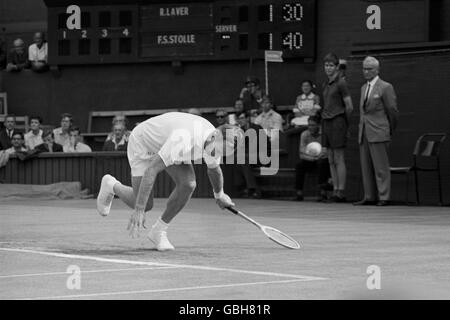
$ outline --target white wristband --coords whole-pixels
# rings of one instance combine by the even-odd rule
[[[223,192],[223,188],[221,191],[217,193],[213,192],[214,194],[214,198],[217,199],[221,198],[224,194],[225,196],[224,190]]]

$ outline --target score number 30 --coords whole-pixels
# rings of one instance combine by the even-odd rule
[[[282,13],[283,19],[285,22],[300,21],[303,19],[303,7],[300,3],[297,3],[293,4],[283,4],[282,9]]]

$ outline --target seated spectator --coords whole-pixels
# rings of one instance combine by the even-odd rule
[[[249,76],[246,80],[245,85],[242,89],[238,98],[242,99],[244,106],[244,110],[249,116],[250,113],[260,109],[260,104],[264,95],[260,87],[260,82],[258,78]]]
[[[295,127],[305,127],[305,130],[308,125],[308,118],[317,114],[321,109],[320,104],[320,100],[319,96],[312,91],[313,87],[313,83],[309,80],[302,81],[302,94],[297,97],[295,105],[293,112],[295,116],[291,121],[291,125]]]
[[[245,109],[243,100],[240,98],[239,98],[235,100],[234,107],[235,110],[234,111],[236,115],[236,118],[238,118],[242,116],[247,116],[245,113]]]
[[[339,63],[338,67],[339,77],[340,77],[345,80],[346,79],[347,61],[343,59],[339,59]]]
[[[330,177],[330,172],[326,147],[323,147],[321,153],[318,155],[311,155],[306,152],[306,146],[312,142],[316,142],[321,143],[320,119],[316,116],[315,116],[308,119],[308,129],[302,132],[300,139],[299,152],[300,160],[296,166],[296,188],[297,194],[296,201],[303,201],[303,189],[306,172],[318,171],[319,176],[318,183],[319,183],[320,195],[318,201],[327,201],[327,190],[331,190],[328,181]]]
[[[255,124],[261,126],[265,131],[267,135],[270,139],[272,141],[279,138],[278,130],[281,131],[283,130],[283,120],[280,114],[273,110],[273,105],[271,100],[269,96],[264,96],[261,102],[262,112],[261,114],[257,116],[255,120]]]
[[[63,146],[55,142],[54,135],[54,131],[50,129],[46,129],[48,130],[44,130],[42,135],[43,143],[35,147],[34,151],[37,153],[42,152],[63,152]]]
[[[24,136],[22,132],[15,131],[12,136],[11,143],[12,141],[12,147],[5,150],[5,153],[9,155],[23,153],[24,153],[28,150],[24,147]]]
[[[34,43],[28,47],[28,57],[30,61],[32,70],[38,72],[43,72],[48,70],[48,45],[45,39],[43,32],[35,32],[33,39]]]
[[[63,151],[67,153],[70,152],[82,153],[83,152],[92,152],[92,149],[87,145],[82,142],[82,137],[80,134],[80,129],[75,126],[70,128],[70,136],[69,143],[63,145]]]
[[[118,124],[122,124],[124,126],[125,130],[124,136],[126,142],[127,140],[128,142],[129,135],[130,137],[131,131],[129,130],[127,130],[128,122],[127,118],[123,115],[116,115],[113,119],[112,121],[112,125],[113,131],[109,133],[106,139],[107,140],[116,140],[114,136],[114,126]]]
[[[31,116],[30,119],[30,126],[31,130],[27,133],[24,135],[25,141],[25,146],[28,150],[32,150],[37,146],[43,143],[42,135],[43,131],[41,128],[42,120],[42,118],[38,116]]]
[[[218,109],[216,112],[216,127],[217,127],[224,124],[228,123],[228,113],[226,110],[222,109]]]
[[[6,61],[7,61],[6,57],[7,53],[6,48],[6,41],[5,43],[4,39],[0,38],[0,70],[2,70],[6,68]]]
[[[28,58],[28,52],[25,48],[25,44],[21,38],[14,40],[13,47],[10,51],[8,55],[8,61],[6,69],[9,72],[18,72],[24,69],[30,68],[30,62]]]
[[[61,115],[61,127],[57,128],[53,130],[55,142],[63,146],[69,142],[70,135],[69,134],[70,127],[72,126],[72,122],[73,118],[71,114],[67,113],[65,113]]]
[[[9,149],[12,145],[12,137],[16,130],[15,129],[15,124],[16,126],[15,120],[15,116],[13,115],[7,115],[5,118],[4,123],[4,127],[0,132],[0,150],[4,150]]]
[[[125,138],[125,130],[126,130],[124,125],[120,123],[118,123],[113,127],[113,131],[114,135],[113,139],[107,140],[105,142],[102,150],[105,151],[127,151],[127,141]]]

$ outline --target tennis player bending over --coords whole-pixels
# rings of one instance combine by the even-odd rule
[[[154,243],[158,251],[175,250],[167,237],[167,229],[170,222],[183,208],[189,200],[196,186],[196,179],[192,161],[196,163],[203,158],[208,168],[208,176],[213,188],[214,196],[219,207],[223,209],[234,205],[230,197],[223,192],[223,176],[219,165],[224,152],[228,155],[233,152],[236,140],[240,143],[243,138],[243,133],[238,127],[227,125],[216,128],[208,121],[202,117],[190,114],[177,112],[170,112],[151,118],[141,123],[131,132],[128,143],[127,156],[131,168],[132,182],[132,187],[123,185],[110,174],[103,176],[97,200],[97,208],[102,217],[109,214],[113,199],[115,194],[134,211],[129,220],[128,229],[132,238],[139,235],[140,227],[145,226],[145,215],[153,206],[153,196],[152,189],[158,173],[165,170],[177,185],[168,198],[165,210],[161,216],[152,227],[148,234],[148,238]]]

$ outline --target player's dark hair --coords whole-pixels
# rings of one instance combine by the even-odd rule
[[[73,117],[72,114],[68,113],[63,113],[61,116],[61,120],[67,117],[68,118],[69,118],[71,122],[73,121]]]
[[[323,62],[325,63],[330,62],[328,63],[332,63],[337,66],[339,65],[339,59],[337,55],[333,53],[329,53],[324,57]]]
[[[77,126],[71,126],[69,130],[69,132],[79,131],[78,132],[80,135],[81,131],[79,127]]]

